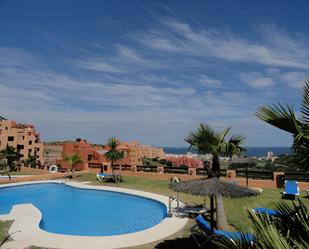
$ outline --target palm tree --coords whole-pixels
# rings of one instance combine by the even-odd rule
[[[30,166],[35,168],[37,164],[36,158],[33,156],[29,156],[25,163],[28,165],[30,165]]]
[[[214,131],[209,125],[205,124],[201,124],[194,132],[191,132],[185,140],[187,142],[190,144],[190,147],[196,148],[199,154],[212,154],[212,165],[211,170],[208,170],[208,177],[213,177],[215,176],[219,178],[220,172],[220,165],[219,156],[221,155],[230,157],[235,154],[239,154],[246,149],[240,146],[244,141],[244,136],[231,136],[229,140],[225,139],[232,128],[229,127],[220,132]],[[217,226],[221,228],[225,228],[228,226],[223,204],[222,196],[220,195],[216,197],[217,213]]]
[[[0,156],[1,158],[6,159],[8,168],[9,168],[9,172],[11,172],[13,171],[15,167],[14,162],[19,160],[21,156],[16,150],[14,147],[10,146],[7,145],[6,148],[0,151]]]
[[[76,165],[83,162],[82,158],[78,155],[78,154],[75,153],[65,156],[65,161],[67,161],[72,167],[72,178],[75,178],[76,175],[75,174]]]
[[[124,153],[121,151],[117,150],[117,146],[118,147],[120,143],[118,139],[116,137],[112,137],[107,139],[107,145],[109,149],[105,154],[106,159],[110,161],[111,161],[112,174],[113,174],[114,181],[116,181],[116,179],[114,171],[114,163],[119,160],[123,158],[124,157]]]
[[[262,120],[272,125],[293,135],[293,143],[292,148],[296,154],[293,157],[293,162],[301,168],[308,170],[309,168],[309,81],[305,81],[303,89],[303,99],[301,105],[301,116],[297,118],[292,108],[288,105],[285,106],[279,103],[277,105],[269,106],[263,105],[257,109],[256,116]]]
[[[220,132],[214,131],[209,125],[205,124],[201,124],[194,132],[191,132],[185,140],[186,142],[190,144],[190,147],[196,148],[199,154],[212,154],[212,165],[211,172],[209,172],[211,177],[215,175],[219,178],[220,168],[220,164],[219,157],[220,155],[225,156],[231,157],[233,155],[242,153],[246,149],[240,145],[244,142],[244,136],[231,136],[228,141],[226,138],[232,127],[229,127]]]

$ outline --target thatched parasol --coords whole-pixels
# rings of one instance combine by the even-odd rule
[[[255,159],[251,158],[244,157],[242,158],[238,158],[234,159],[230,162],[230,166],[232,165],[243,166],[245,167],[246,173],[246,185],[248,188],[248,167],[252,167],[256,165],[257,163]]]
[[[202,196],[206,196],[210,197],[210,201],[211,225],[213,230],[214,224],[214,198],[216,199],[217,205],[217,217],[219,217],[219,211],[225,220],[225,215],[223,206],[222,197],[236,198],[240,197],[251,196],[255,196],[259,194],[259,193],[255,191],[242,186],[237,185],[219,180],[218,178],[209,178],[207,179],[201,179],[195,180],[185,181],[175,184],[170,185],[171,189],[178,192],[182,192],[194,195]]]
[[[187,181],[183,181],[176,184],[171,185],[171,187],[174,191],[188,193],[194,195],[213,197],[220,195],[224,197],[234,198],[257,195],[257,192],[248,188],[227,182],[219,180],[220,179],[213,177],[215,178],[201,179]]]

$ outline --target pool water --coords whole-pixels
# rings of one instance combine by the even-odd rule
[[[42,215],[40,226],[44,231],[69,235],[92,236],[98,236],[117,235],[131,233],[143,230],[151,227],[157,224],[167,216],[166,206],[160,202],[142,197],[115,192],[109,191],[81,189],[68,186],[64,184],[50,183],[34,184],[0,188],[0,214],[5,214],[9,213],[13,205],[31,203],[41,211]]]

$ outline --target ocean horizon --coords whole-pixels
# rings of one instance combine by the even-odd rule
[[[266,156],[269,151],[274,153],[275,156],[284,155],[288,155],[292,153],[291,148],[289,147],[271,147],[273,146],[263,147],[254,146],[250,147],[246,147],[247,151],[244,154],[244,155],[252,157],[252,156],[261,157]],[[189,149],[188,147],[163,147],[165,153],[168,154],[186,154],[189,152],[190,152],[194,153],[194,149],[190,150]]]

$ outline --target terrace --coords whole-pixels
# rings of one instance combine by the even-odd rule
[[[164,179],[162,174],[146,173],[135,173],[134,175],[130,172],[123,171],[123,182],[112,183],[97,181],[94,173],[85,173],[76,178],[76,181],[81,182],[87,182],[88,185],[95,186],[102,186],[140,190],[168,196],[176,194],[168,188],[169,180],[167,177]],[[248,215],[247,210],[258,206],[271,207],[282,201],[281,198],[281,190],[279,189],[264,188],[262,194],[256,197],[246,197],[235,199],[224,198],[224,204],[229,224],[233,224],[238,229],[245,231],[251,231],[250,221]],[[189,220],[186,226],[179,232],[166,238],[143,246],[131,247],[135,249],[140,248],[146,249],[157,248],[195,248],[195,244],[190,232],[190,228],[193,224],[193,220]],[[180,200],[186,204],[195,205],[199,205],[203,203],[203,198],[181,193],[179,195]],[[4,237],[11,223],[9,222],[1,222],[1,236]],[[309,206],[309,199],[305,198],[305,194],[303,191],[300,196],[305,205]],[[286,203],[291,204],[290,200],[282,200]],[[206,205],[209,206],[209,201],[207,198]],[[170,173],[164,176],[172,176]],[[32,247],[37,249],[39,247]]]

